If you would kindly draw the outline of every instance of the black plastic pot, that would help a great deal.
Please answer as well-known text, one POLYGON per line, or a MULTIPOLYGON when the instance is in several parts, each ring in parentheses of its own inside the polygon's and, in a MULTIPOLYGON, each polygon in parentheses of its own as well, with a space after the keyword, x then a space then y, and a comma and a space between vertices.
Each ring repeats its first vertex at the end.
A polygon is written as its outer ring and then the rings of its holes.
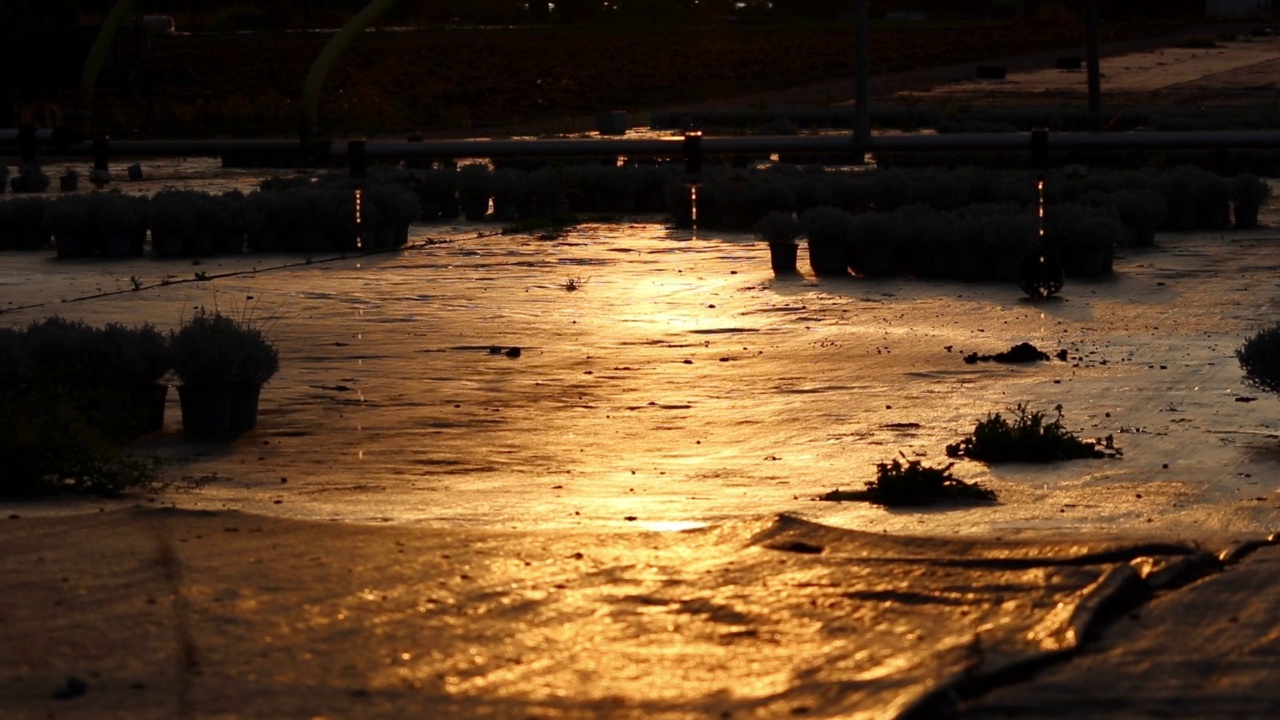
POLYGON ((849 277, 849 269, 848 248, 842 243, 816 243, 810 242, 808 246, 810 266, 817 277, 849 277))
POLYGON ((231 432, 232 392, 226 388, 198 388, 179 385, 178 390, 182 415, 184 435, 197 438, 218 438, 228 436, 231 432))
POLYGON ((1260 209, 1258 205, 1238 204, 1234 206, 1234 224, 1237 229, 1256 229, 1258 226, 1258 215, 1260 209))
POLYGON ((791 275, 797 273, 798 245, 792 241, 782 243, 769 243, 770 261, 773 272, 778 275, 791 275))
POLYGON ((142 436, 162 429, 168 389, 168 385, 156 382, 118 389, 108 394, 94 408, 90 419, 92 425, 102 430, 105 435, 125 441, 131 441, 142 436))
POLYGON ((261 387, 253 386, 241 386, 233 389, 230 396, 229 419, 229 429, 231 433, 237 434, 256 428, 261 387))

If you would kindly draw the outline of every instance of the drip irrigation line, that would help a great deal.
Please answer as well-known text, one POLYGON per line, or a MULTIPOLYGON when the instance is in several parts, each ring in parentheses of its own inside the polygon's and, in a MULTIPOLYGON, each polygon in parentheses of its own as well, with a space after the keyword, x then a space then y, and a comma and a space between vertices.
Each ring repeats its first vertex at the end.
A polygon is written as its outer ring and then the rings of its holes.
POLYGON ((193 277, 166 279, 156 283, 57 300, 52 300, 0 309, 0 315, 8 313, 39 308, 55 304, 70 304, 134 293, 165 287, 243 276, 254 275, 280 270, 323 264, 384 254, 437 246, 451 242, 443 239, 429 239, 397 248, 380 248, 352 254, 343 254, 318 260, 310 259, 264 268, 256 268, 211 274, 197 271, 193 277))

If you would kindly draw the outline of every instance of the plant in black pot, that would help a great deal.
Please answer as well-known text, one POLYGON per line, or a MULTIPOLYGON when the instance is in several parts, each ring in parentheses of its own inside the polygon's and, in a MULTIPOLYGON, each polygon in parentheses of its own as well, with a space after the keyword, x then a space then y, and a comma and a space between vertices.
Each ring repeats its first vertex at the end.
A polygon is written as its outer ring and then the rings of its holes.
POLYGON ((162 428, 168 385, 160 381, 172 366, 169 337, 150 324, 134 327, 112 322, 99 331, 90 360, 98 372, 101 382, 96 391, 89 421, 107 437, 126 442, 162 428))
POLYGON ((73 168, 66 168, 63 175, 59 177, 60 185, 61 192, 73 192, 78 189, 79 173, 73 168))
POLYGON ((48 248, 52 242, 51 235, 45 223, 45 211, 50 202, 43 198, 20 198, 0 203, 0 249, 31 250, 40 250, 48 248))
POLYGON ((905 228, 898 213, 869 212, 852 216, 850 267, 856 274, 868 277, 885 277, 899 272, 899 260, 907 244, 905 228))
POLYGON ((404 188, 388 185, 376 185, 368 189, 366 207, 374 209, 378 217, 378 223, 375 235, 369 247, 378 248, 401 247, 407 244, 410 224, 422 215, 422 206, 413 192, 404 188))
POLYGON ((1258 227, 1258 214, 1261 206, 1271 194, 1271 187, 1266 181, 1252 174, 1246 173, 1237 176, 1231 180, 1232 197, 1234 204, 1234 212, 1235 228, 1240 229, 1254 229, 1258 227))
POLYGON ((1232 183, 1228 179, 1206 171, 1200 171, 1197 191, 1196 206, 1197 228, 1207 230, 1221 230, 1229 228, 1231 224, 1232 183))
MULTIPOLYGON (((500 168, 492 173, 492 189, 494 218, 501 222, 513 222, 520 219, 520 209, 530 192, 528 173, 524 171, 512 168, 500 168)), ((459 192, 462 195, 461 176, 459 192)))
POLYGON ((83 257, 94 254, 97 250, 96 235, 93 214, 97 200, 89 195, 69 195, 50 202, 44 210, 44 225, 53 236, 59 258, 83 257))
POLYGON ((776 275, 792 275, 797 273, 798 239, 805 229, 792 213, 773 211, 764 216, 756 225, 754 229, 756 236, 766 241, 769 247, 771 266, 776 275))
POLYGON ((180 382, 178 389, 182 409, 184 433, 196 437, 223 437, 250 429, 256 425, 257 405, 261 387, 278 369, 278 351, 266 338, 261 328, 247 321, 200 309, 171 336, 173 369, 180 382))
POLYGON ((457 169, 457 192, 463 216, 471 221, 482 220, 488 214, 491 194, 495 191, 495 176, 485 164, 468 164, 457 169))
POLYGON ((203 201, 196 192, 179 190, 163 190, 156 193, 151 200, 149 210, 149 222, 152 252, 161 257, 174 257, 182 255, 193 242, 189 239, 197 230, 197 205, 203 201))
POLYGON ((270 191, 258 190, 253 192, 246 198, 250 207, 248 211, 253 217, 246 240, 248 249, 252 252, 271 252, 280 249, 281 235, 286 223, 287 203, 281 191, 270 191))
POLYGON ((308 186, 288 189, 281 194, 285 207, 285 224, 281 236, 282 247, 289 251, 306 252, 333 250, 334 244, 328 233, 339 219, 339 208, 350 196, 350 192, 308 186))
POLYGON ((853 233, 853 217, 844 211, 827 206, 819 206, 805 211, 800 218, 805 235, 808 239, 809 259, 811 268, 817 277, 848 277, 853 233))
POLYGON ((138 227, 145 227, 146 219, 143 214, 146 202, 136 197, 114 193, 94 193, 90 196, 96 200, 93 212, 93 234, 97 237, 99 249, 104 257, 122 257, 141 254, 143 249, 139 241, 138 227))
POLYGON ((1067 276, 1079 278, 1099 277, 1109 274, 1112 270, 1115 246, 1123 243, 1127 235, 1118 213, 1114 208, 1082 205, 1066 205, 1051 208, 1047 216, 1047 234, 1057 251, 1067 276))
POLYGON ((1150 247, 1155 245, 1155 230, 1164 223, 1168 213, 1168 204, 1164 197, 1150 189, 1126 189, 1107 194, 1091 193, 1082 198, 1082 204, 1103 207, 1113 207, 1118 213, 1121 221, 1125 228, 1128 244, 1138 247, 1150 247))
POLYGON ((1161 229, 1172 231, 1189 231, 1195 229, 1197 220, 1197 178, 1200 172, 1197 168, 1180 167, 1156 177, 1156 189, 1166 200, 1168 213, 1161 229))
POLYGON ((18 168, 18 175, 10 179, 10 187, 16 193, 24 192, 29 193, 44 193, 50 185, 50 179, 37 162, 20 164, 18 168))

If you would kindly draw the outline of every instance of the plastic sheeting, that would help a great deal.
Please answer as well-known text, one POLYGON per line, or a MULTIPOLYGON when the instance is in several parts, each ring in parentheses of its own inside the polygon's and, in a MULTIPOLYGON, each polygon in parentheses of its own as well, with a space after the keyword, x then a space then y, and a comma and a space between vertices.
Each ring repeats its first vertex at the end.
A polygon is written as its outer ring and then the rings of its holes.
POLYGON ((1035 659, 1071 651, 1106 602, 1141 587, 1142 570, 1194 558, 1197 545, 1118 540, 1011 542, 903 538, 839 530, 791 518, 745 520, 680 533, 513 532, 386 527, 295 521, 238 513, 137 509, 61 518, 24 518, 0 523, 0 591, 6 652, 0 655, 0 703, 8 717, 109 718, 272 718, 453 717, 514 718, 895 717, 946 688, 1035 659))

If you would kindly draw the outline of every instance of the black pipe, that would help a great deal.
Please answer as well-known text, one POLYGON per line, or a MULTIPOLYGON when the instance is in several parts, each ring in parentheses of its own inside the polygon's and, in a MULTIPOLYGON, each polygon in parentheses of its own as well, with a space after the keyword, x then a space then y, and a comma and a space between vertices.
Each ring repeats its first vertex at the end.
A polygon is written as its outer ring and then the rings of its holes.
MULTIPOLYGON (((368 141, 364 153, 370 158, 490 158, 617 155, 682 159, 688 155, 688 143, 696 142, 701 155, 780 153, 850 154, 850 141, 847 133, 815 136, 749 136, 701 137, 693 142, 682 136, 643 139, 620 138, 386 141, 368 141)), ((1050 150, 1280 149, 1280 130, 1253 131, 1142 131, 1118 133, 1053 133, 1046 142, 1050 150)), ((297 140, 116 140, 111 140, 111 154, 117 158, 178 157, 216 157, 232 153, 251 153, 297 155, 302 151, 297 140)), ((1031 134, 1019 133, 967 133, 887 135, 868 138, 867 152, 949 152, 958 151, 1027 152, 1031 134)), ((318 158, 345 158, 349 151, 349 142, 324 140, 305 145, 318 158)), ((81 142, 61 150, 64 155, 94 157, 94 144, 81 142)), ((0 149, 16 146, 16 133, 0 131, 0 149)))

